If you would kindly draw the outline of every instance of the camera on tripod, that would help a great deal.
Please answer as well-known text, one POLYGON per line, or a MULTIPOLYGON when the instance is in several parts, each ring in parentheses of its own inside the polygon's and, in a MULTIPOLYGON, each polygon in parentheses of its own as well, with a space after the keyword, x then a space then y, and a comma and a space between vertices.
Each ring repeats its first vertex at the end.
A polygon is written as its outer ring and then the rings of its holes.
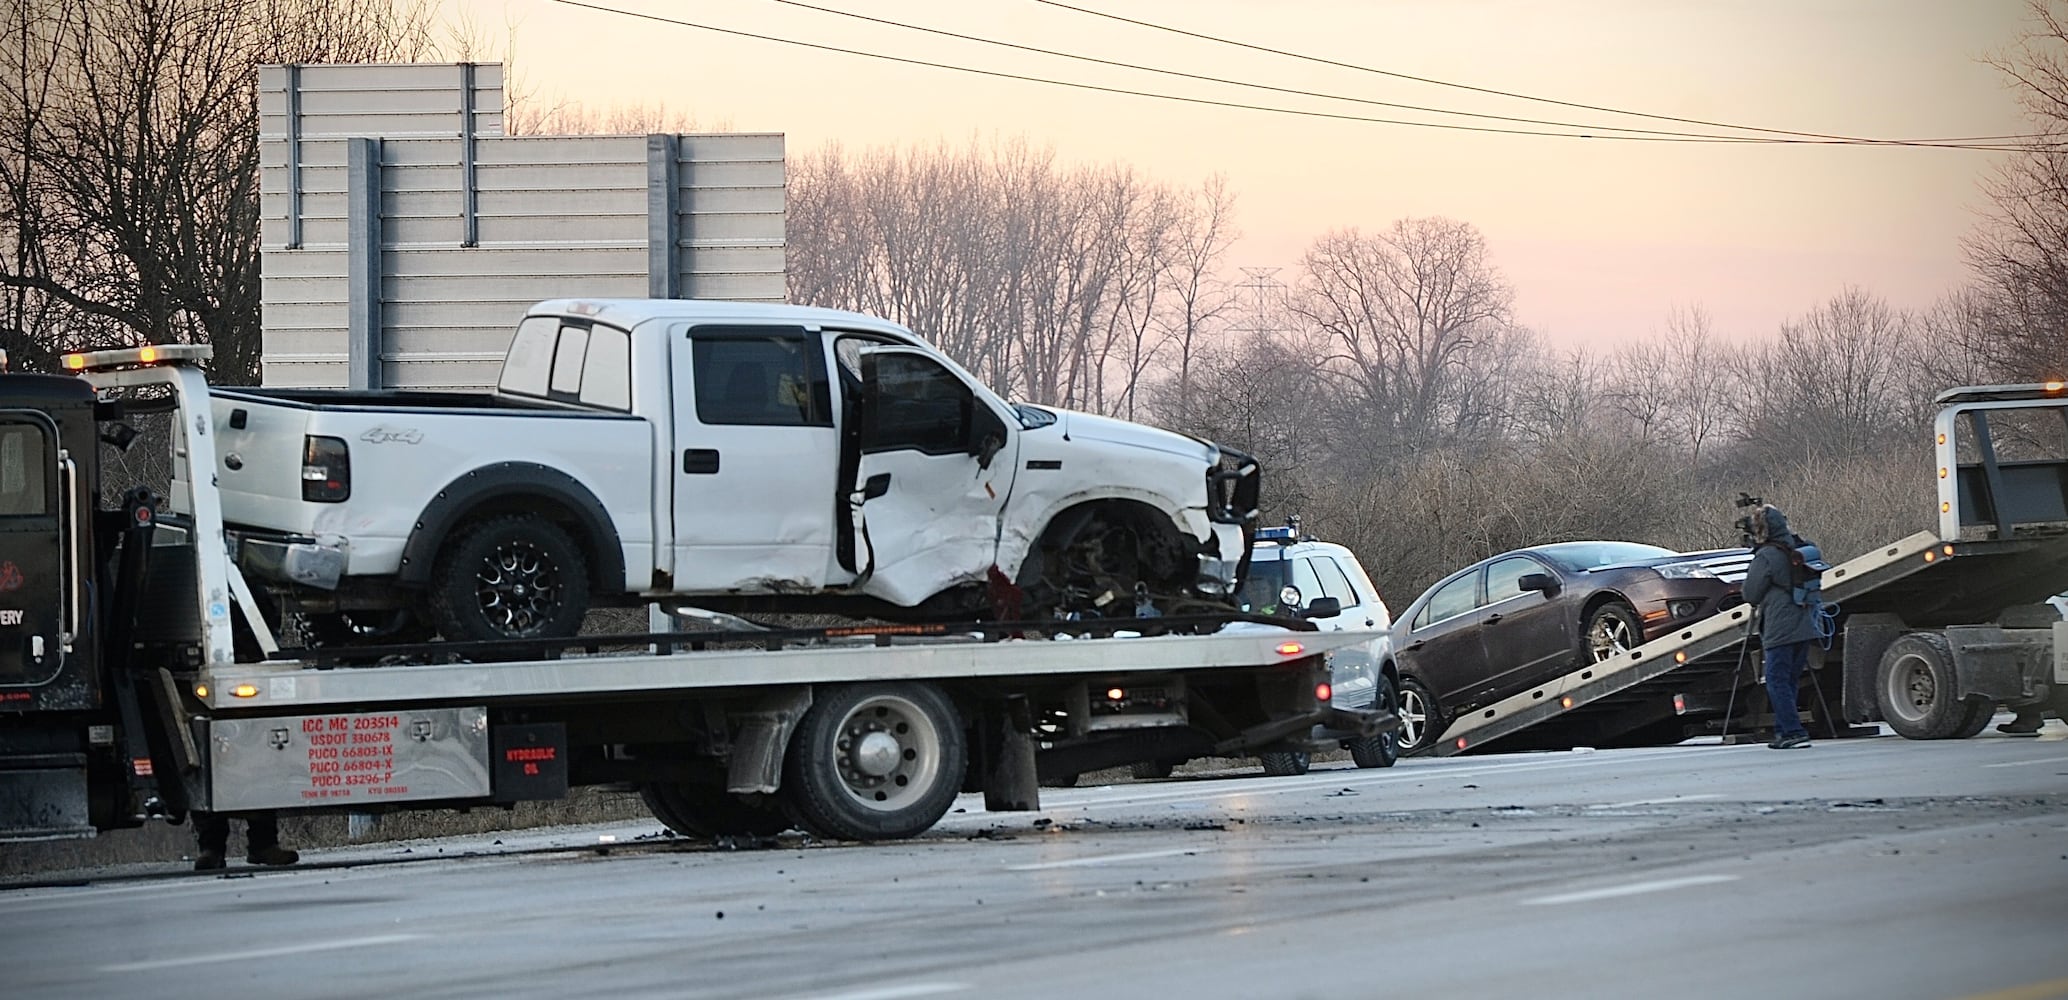
MULTIPOLYGON (((1741 533, 1744 546, 1751 547, 1755 535, 1753 519, 1756 515, 1756 512, 1742 515, 1734 521, 1734 525, 1741 533)), ((1758 508, 1764 504, 1763 499, 1741 491, 1733 503, 1737 509, 1758 508)))

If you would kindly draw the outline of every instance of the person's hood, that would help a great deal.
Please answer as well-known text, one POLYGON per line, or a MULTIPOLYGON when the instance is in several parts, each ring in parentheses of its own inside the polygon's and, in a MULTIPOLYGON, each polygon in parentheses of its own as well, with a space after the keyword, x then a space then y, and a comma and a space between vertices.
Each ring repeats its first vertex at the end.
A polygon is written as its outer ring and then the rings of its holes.
POLYGON ((1765 528, 1764 534, 1760 537, 1759 541, 1774 540, 1785 542, 1791 538, 1791 533, 1786 516, 1780 509, 1769 503, 1760 507, 1761 521, 1765 528))

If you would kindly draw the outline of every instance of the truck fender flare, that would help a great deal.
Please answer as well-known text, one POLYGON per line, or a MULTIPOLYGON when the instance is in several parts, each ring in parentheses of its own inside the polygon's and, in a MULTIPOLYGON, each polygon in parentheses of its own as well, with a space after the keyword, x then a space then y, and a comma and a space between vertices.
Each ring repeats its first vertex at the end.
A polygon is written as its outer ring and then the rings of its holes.
POLYGON ((624 554, 613 522, 604 506, 586 486, 565 472, 529 462, 499 462, 468 471, 439 490, 419 515, 404 548, 397 580, 416 586, 428 584, 437 551, 455 527, 485 506, 498 510, 523 510, 537 502, 570 512, 578 527, 578 541, 586 542, 591 551, 591 577, 594 584, 612 594, 624 590, 624 554))

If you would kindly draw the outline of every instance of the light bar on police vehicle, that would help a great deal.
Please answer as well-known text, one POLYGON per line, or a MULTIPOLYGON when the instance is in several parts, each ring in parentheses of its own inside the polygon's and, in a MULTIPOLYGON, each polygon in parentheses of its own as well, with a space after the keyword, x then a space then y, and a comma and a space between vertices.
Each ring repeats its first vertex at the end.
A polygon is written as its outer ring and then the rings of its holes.
POLYGON ((1288 527, 1270 527, 1257 529, 1254 536, 1255 540, 1260 542, 1267 541, 1292 542, 1297 540, 1295 528, 1288 527))
POLYGON ((134 348, 88 352, 68 353, 61 358, 64 369, 72 372, 110 370, 119 368, 148 366, 163 363, 192 362, 206 362, 212 358, 212 347, 208 345, 146 345, 134 348))

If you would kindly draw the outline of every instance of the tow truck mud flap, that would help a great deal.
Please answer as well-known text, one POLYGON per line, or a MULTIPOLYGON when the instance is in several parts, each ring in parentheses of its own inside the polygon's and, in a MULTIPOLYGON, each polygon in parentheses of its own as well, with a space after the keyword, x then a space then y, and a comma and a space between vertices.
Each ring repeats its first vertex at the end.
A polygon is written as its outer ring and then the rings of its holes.
POLYGON ((211 808, 218 812, 364 805, 400 801, 486 798, 490 793, 489 731, 485 706, 223 720, 209 720, 207 741, 212 759, 211 808))

